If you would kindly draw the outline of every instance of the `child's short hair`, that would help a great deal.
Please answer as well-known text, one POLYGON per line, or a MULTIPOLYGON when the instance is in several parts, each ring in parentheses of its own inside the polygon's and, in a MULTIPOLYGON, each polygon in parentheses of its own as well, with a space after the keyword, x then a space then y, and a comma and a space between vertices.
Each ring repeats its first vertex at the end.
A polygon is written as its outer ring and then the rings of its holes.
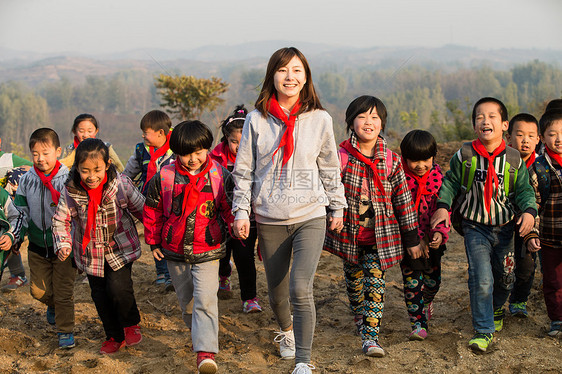
POLYGON ((247 111, 243 104, 237 106, 231 115, 224 120, 221 124, 221 129, 223 136, 220 140, 224 142, 235 130, 242 130, 245 120, 246 114, 247 116, 247 111))
POLYGON ((557 109, 562 110, 562 99, 552 99, 547 105, 545 109, 545 113, 546 112, 550 110, 557 109))
POLYGON ((386 123, 387 117, 387 111, 385 106, 381 100, 376 97, 367 95, 363 95, 353 100, 349 105, 346 111, 346 116, 345 121, 347 125, 347 133, 351 132, 353 129, 353 123, 355 119, 359 114, 371 111, 374 108, 376 108, 377 113, 381 120, 381 131, 384 131, 386 123))
POLYGON ((116 170, 114 165, 110 163, 109 150, 108 146, 101 140, 96 138, 89 138, 82 141, 76 148, 74 163, 72 167, 70 177, 75 183, 78 186, 81 180, 78 170, 78 166, 86 160, 94 158, 101 158, 106 165, 110 164, 110 168, 108 170, 108 182, 116 176, 116 170))
POLYGON ((172 131, 169 142, 170 148, 174 153, 180 156, 184 156, 203 149, 209 149, 212 147, 213 139, 212 133, 208 126, 197 120, 185 121, 177 125, 172 131))
POLYGON ((537 133, 539 130, 539 124, 537 118, 532 115, 528 113, 520 113, 511 118, 510 122, 509 120, 508 134, 512 135, 511 134, 514 126, 516 122, 523 122, 534 123, 537 127, 537 133))
POLYGON ((165 135, 167 135, 171 128, 172 124, 170 117, 164 112, 159 110, 152 110, 144 115, 140 122, 140 126, 141 130, 145 131, 151 129, 156 132, 163 129, 165 135))
POLYGON ((435 139, 432 134, 427 131, 418 129, 409 131, 400 143, 401 154, 404 159, 415 161, 426 160, 432 157, 435 157, 437 153, 437 144, 435 139))
POLYGON ((53 129, 49 128, 39 128, 31 134, 29 142, 29 146, 30 150, 38 143, 47 144, 53 145, 56 150, 60 147, 60 141, 57 133, 53 129))
POLYGON ((502 122, 507 121, 508 119, 508 112, 506 107, 503 102, 498 99, 491 97, 483 97, 476 102, 473 107, 472 114, 472 121, 473 127, 475 126, 476 112, 477 108, 482 104, 491 102, 497 104, 499 107, 499 114, 500 112, 502 122))
POLYGON ((544 134, 553 123, 553 122, 558 121, 562 121, 562 109, 553 109, 546 111, 541 117, 539 122, 540 126, 541 135, 545 136, 544 135, 544 134))
POLYGON ((98 121, 96 119, 93 115, 85 113, 78 115, 74 120, 71 132, 75 134, 77 126, 84 121, 88 121, 92 123, 96 129, 100 130, 99 129, 98 121))

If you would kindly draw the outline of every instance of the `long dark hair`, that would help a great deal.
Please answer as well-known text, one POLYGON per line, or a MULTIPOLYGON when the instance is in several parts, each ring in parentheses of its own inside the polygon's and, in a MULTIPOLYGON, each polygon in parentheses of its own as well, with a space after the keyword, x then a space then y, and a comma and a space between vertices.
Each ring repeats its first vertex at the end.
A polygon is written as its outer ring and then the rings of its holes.
POLYGON ((309 111, 316 109, 323 109, 318 96, 315 91, 309 65, 304 55, 296 47, 287 47, 278 50, 270 57, 261 91, 255 104, 256 109, 266 118, 268 111, 267 105, 269 100, 276 92, 274 85, 274 76, 278 69, 288 64, 293 57, 297 57, 302 61, 306 76, 306 81, 299 95, 302 105, 297 115, 309 111))
POLYGON ((225 142, 232 132, 236 130, 242 130, 245 120, 245 118, 248 112, 247 111, 243 104, 236 107, 230 116, 227 117, 221 124, 221 129, 223 136, 221 139, 221 142, 225 142))
POLYGON ((78 171, 78 166, 87 159, 93 159, 101 157, 105 164, 109 166, 107 172, 107 181, 104 187, 117 176, 117 172, 115 166, 109 162, 109 150, 107 145, 102 140, 95 138, 88 138, 81 142, 76 149, 75 154, 75 159, 69 175, 69 180, 72 180, 76 187, 80 186, 81 179, 80 174, 78 171))

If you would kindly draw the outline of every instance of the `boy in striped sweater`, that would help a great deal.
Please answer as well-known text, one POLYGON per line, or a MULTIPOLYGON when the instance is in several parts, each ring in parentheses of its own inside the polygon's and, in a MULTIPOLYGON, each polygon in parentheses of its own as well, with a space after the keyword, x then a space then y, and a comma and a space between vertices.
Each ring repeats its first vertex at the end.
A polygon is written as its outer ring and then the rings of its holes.
MULTIPOLYGON (((519 235, 524 237, 531 232, 537 212, 534 190, 529 183, 527 167, 521 159, 517 157, 518 165, 509 165, 507 153, 515 150, 507 148, 502 133, 508 129, 508 116, 506 106, 499 100, 488 96, 477 101, 473 108, 472 115, 473 128, 478 138, 472 142, 473 156, 471 160, 463 160, 461 149, 450 160, 450 170, 446 173, 439 195, 438 208, 431 221, 432 228, 444 221, 449 225, 449 212, 457 196, 464 196, 459 208, 462 219, 462 226, 467 257, 469 265, 469 278, 468 282, 473 324, 476 335, 469 341, 469 345, 474 351, 485 352, 493 340, 493 332, 502 330, 504 312, 503 308, 514 282, 514 245, 513 241, 515 224, 519 226, 519 235), (476 163, 472 183, 463 190, 463 175, 466 170, 466 162, 476 163), (523 212, 516 221, 514 218, 517 211, 523 212), (512 179, 511 173, 517 176, 512 179)), ((537 244, 538 238, 530 239, 528 245, 537 244)))

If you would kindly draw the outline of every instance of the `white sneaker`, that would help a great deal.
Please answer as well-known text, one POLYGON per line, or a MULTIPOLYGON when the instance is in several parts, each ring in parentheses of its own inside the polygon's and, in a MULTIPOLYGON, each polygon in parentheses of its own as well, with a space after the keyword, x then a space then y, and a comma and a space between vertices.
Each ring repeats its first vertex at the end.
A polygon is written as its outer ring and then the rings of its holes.
POLYGON ((287 360, 295 358, 295 342, 293 329, 288 331, 281 331, 277 332, 277 336, 274 338, 274 342, 279 343, 280 347, 280 354, 282 359, 287 360))
POLYGON ((294 370, 292 373, 293 374, 312 374, 312 370, 316 369, 315 368, 313 365, 305 363, 297 363, 294 370))

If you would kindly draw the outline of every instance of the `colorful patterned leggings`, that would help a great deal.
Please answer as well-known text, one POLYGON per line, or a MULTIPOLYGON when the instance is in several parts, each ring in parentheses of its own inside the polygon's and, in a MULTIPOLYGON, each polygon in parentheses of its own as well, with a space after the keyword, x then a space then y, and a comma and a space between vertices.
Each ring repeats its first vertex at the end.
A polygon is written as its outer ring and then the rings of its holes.
POLYGON ((417 326, 428 329, 426 315, 424 312, 424 306, 432 302, 440 287, 441 281, 441 262, 433 263, 429 269, 425 270, 413 270, 403 260, 401 267, 404 285, 404 295, 410 321, 413 329, 417 326))
POLYGON ((351 309, 354 315, 363 315, 363 326, 361 330, 361 336, 363 341, 368 340, 378 341, 380 322, 382 315, 384 303, 385 283, 385 273, 381 268, 379 259, 375 249, 374 252, 371 246, 366 246, 361 249, 368 249, 363 251, 358 264, 345 261, 343 265, 345 275, 346 287, 351 309))

